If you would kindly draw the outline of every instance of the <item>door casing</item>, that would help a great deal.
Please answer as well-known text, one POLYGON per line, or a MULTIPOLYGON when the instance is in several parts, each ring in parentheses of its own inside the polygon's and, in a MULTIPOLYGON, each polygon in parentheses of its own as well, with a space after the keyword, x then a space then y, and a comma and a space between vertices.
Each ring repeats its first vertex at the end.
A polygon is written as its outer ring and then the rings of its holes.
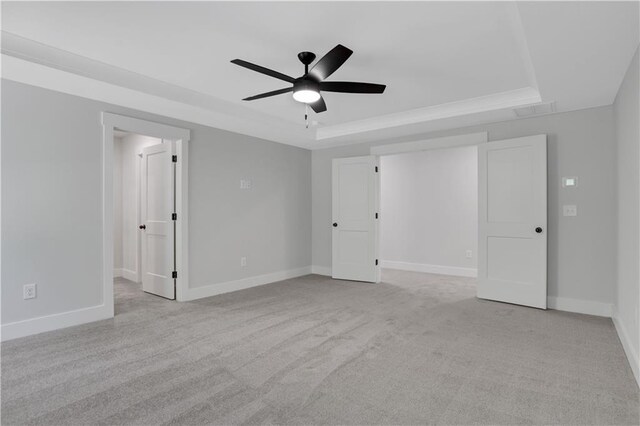
POLYGON ((178 274, 176 281, 176 300, 180 301, 185 300, 189 282, 188 271, 189 262, 188 243, 188 143, 190 139, 190 130, 116 114, 103 112, 101 119, 103 127, 102 214, 102 229, 103 251, 102 263, 103 291, 103 304, 109 311, 109 316, 114 317, 113 254, 113 164, 114 150, 114 131, 118 130, 140 134, 173 141, 175 145, 175 152, 177 156, 176 171, 176 212, 177 216, 175 240, 176 252, 176 267, 178 274))

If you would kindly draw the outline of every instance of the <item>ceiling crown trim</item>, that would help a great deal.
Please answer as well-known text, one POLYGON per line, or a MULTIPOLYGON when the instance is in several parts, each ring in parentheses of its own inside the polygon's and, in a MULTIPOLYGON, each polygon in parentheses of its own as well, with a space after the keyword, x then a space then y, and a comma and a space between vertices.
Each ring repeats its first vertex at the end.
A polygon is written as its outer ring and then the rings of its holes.
POLYGON ((317 140, 322 140, 373 131, 409 125, 454 117, 524 106, 542 102, 540 94, 535 88, 526 87, 521 89, 439 105, 407 111, 399 113, 336 125, 319 128, 317 132, 317 140))
POLYGON ((532 87, 439 105, 422 108, 325 127, 306 129, 299 123, 282 119, 202 93, 178 86, 104 63, 2 31, 2 52, 3 62, 2 77, 23 83, 162 115, 273 141, 306 148, 320 148, 332 139, 384 130, 392 131, 397 128, 449 118, 484 112, 534 104, 541 101, 539 92, 532 87), (315 142, 325 142, 321 146, 315 142))

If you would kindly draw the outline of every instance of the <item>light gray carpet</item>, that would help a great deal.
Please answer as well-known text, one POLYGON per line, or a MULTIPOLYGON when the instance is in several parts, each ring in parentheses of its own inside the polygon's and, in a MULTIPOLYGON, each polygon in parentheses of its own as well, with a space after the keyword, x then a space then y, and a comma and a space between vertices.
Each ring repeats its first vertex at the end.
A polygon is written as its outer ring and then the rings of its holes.
POLYGON ((639 424, 639 392, 610 319, 526 308, 476 299, 473 279, 386 270, 381 285, 339 281, 313 275, 194 302, 179 303, 142 293, 137 285, 121 280, 116 284, 116 318, 12 341, 2 344, 2 424, 267 424, 639 424))

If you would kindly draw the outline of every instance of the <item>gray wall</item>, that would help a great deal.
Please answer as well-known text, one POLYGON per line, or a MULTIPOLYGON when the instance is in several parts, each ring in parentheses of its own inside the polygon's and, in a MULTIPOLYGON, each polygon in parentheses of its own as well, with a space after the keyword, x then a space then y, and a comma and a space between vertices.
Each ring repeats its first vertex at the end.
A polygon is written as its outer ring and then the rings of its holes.
MULTIPOLYGON (((615 294, 616 246, 616 159, 612 107, 602 107, 572 112, 543 116, 427 134, 410 138, 413 140, 488 130, 491 141, 544 133, 548 136, 548 296, 579 299, 613 304, 615 294), (579 176, 579 187, 571 191, 561 191, 561 176, 579 176), (579 215, 574 218, 561 217, 562 204, 578 204, 579 215)), ((335 158, 362 155, 368 155, 371 144, 360 144, 349 146, 312 151, 313 220, 313 266, 331 267, 331 160, 335 158)), ((385 144, 410 140, 404 137, 398 140, 379 142, 374 144, 385 144)))
POLYGON ((477 147, 471 146, 385 156, 380 157, 380 184, 381 190, 380 209, 381 213, 380 220, 381 233, 380 244, 380 256, 383 262, 396 261, 422 265, 433 265, 477 269, 476 255, 478 228, 478 217, 477 196, 478 192, 477 171, 477 147), (466 258, 466 250, 472 250, 472 258, 466 258))
POLYGON ((107 111, 191 129, 192 140, 189 144, 189 218, 190 286, 206 285, 310 265, 311 255, 311 178, 310 171, 311 153, 306 150, 132 110, 8 81, 2 80, 2 285, 2 324, 102 304, 101 262, 102 254, 101 216, 102 130, 99 113, 107 111), (22 285, 34 282, 38 284, 38 298, 31 300, 22 300, 22 285), (240 192, 240 177, 252 179, 253 189, 240 192), (239 256, 248 256, 248 267, 240 268, 239 256))
POLYGON ((637 357, 639 351, 639 346, 638 307, 640 303, 639 289, 640 285, 640 142, 639 54, 637 50, 635 55, 627 72, 614 103, 616 136, 618 147, 618 260, 618 275, 616 306, 617 317, 624 328, 637 357))

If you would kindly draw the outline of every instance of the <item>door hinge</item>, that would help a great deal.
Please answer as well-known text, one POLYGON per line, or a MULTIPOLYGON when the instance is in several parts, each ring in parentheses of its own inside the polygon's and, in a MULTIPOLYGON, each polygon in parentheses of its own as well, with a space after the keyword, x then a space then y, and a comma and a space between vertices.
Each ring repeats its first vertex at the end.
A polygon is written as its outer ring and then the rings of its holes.
POLYGON ((172 271, 172 278, 175 279, 179 276, 178 275, 177 271, 172 271))
POLYGON ((175 220, 173 221, 177 220, 177 213, 172 213, 172 220, 175 220))
POLYGON ((378 213, 375 213, 375 219, 378 219, 378 213))
POLYGON ((177 155, 172 155, 172 162, 177 163, 177 157, 178 159, 177 155))
POLYGON ((378 166, 375 166, 375 172, 378 173, 378 166))
POLYGON ((375 264, 377 267, 378 263, 378 259, 375 260, 375 264))

